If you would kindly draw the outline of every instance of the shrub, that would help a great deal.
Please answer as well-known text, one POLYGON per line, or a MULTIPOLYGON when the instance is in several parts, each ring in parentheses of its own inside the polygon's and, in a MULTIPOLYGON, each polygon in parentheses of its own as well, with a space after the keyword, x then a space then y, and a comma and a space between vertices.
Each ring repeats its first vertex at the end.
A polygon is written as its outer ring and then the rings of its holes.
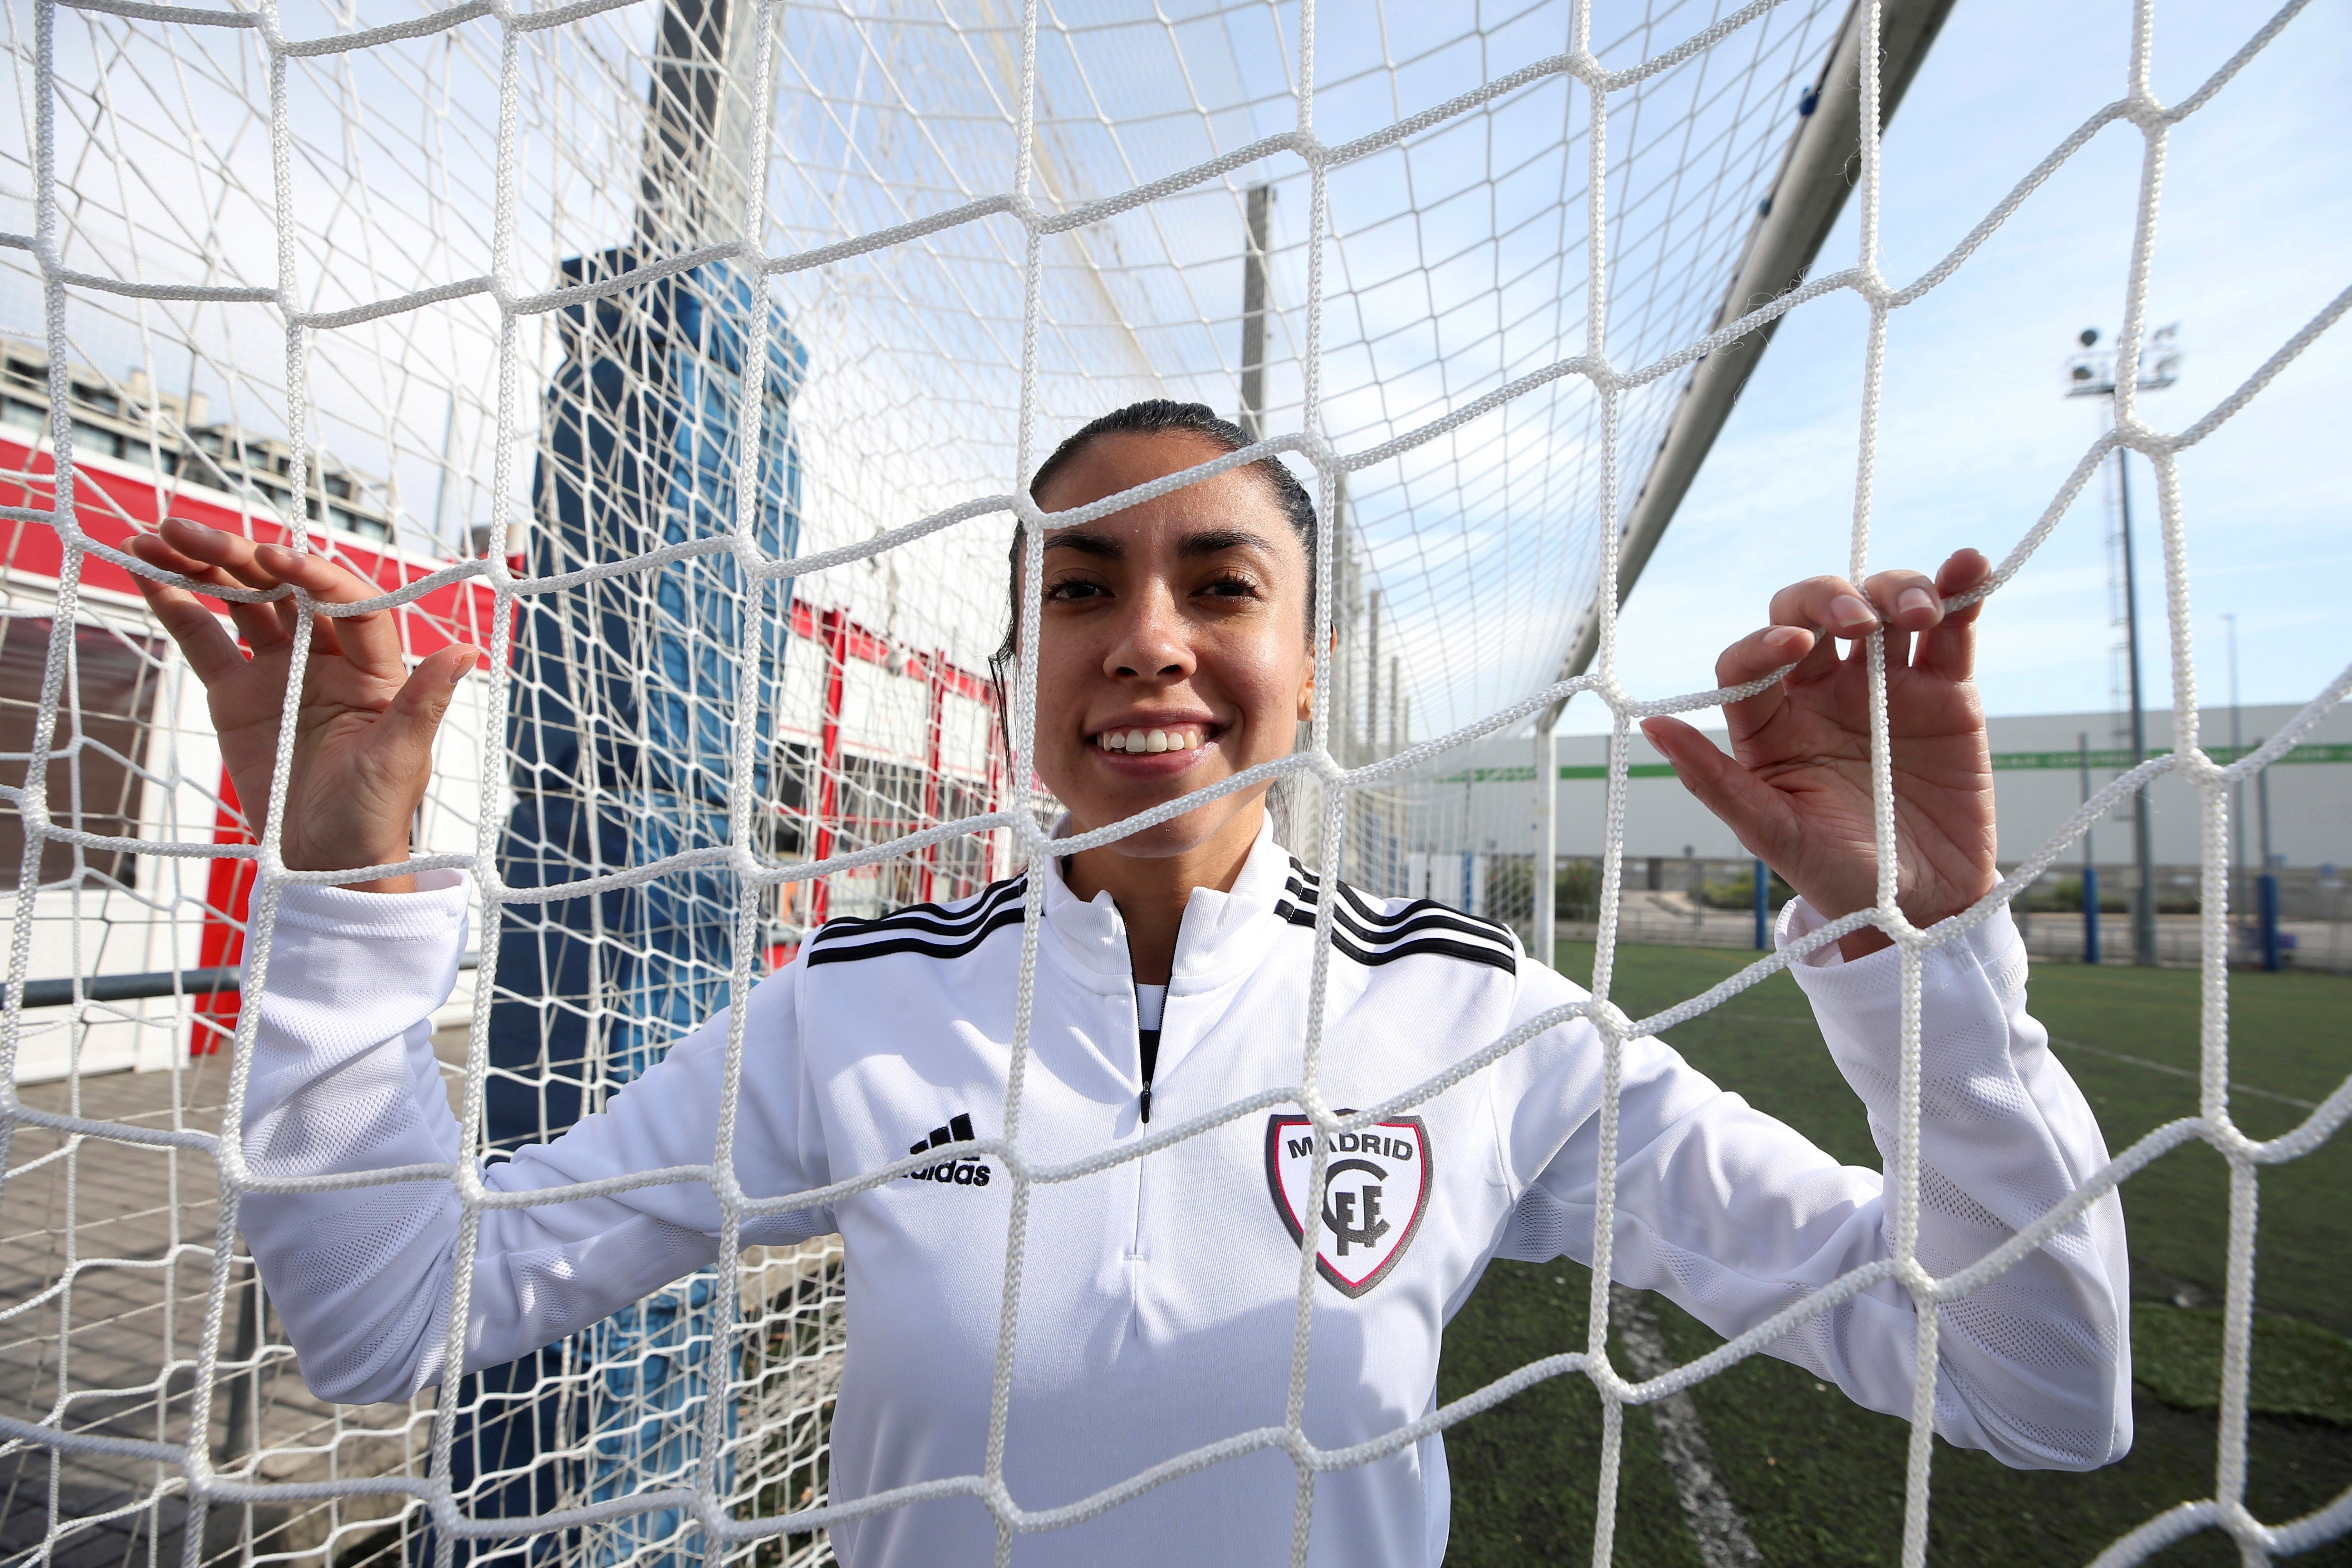
MULTIPOLYGON (((1752 909, 1756 875, 1752 868, 1748 871, 1727 879, 1703 881, 1699 896, 1704 905, 1709 909, 1752 909)), ((1793 889, 1776 873, 1770 873, 1767 894, 1769 907, 1776 911, 1793 896, 1793 889)))

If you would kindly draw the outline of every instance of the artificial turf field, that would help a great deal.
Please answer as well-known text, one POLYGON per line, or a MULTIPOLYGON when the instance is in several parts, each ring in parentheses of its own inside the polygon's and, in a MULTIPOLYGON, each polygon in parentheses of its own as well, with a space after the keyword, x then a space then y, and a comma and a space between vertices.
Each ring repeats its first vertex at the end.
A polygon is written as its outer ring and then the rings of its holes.
MULTIPOLYGON (((2206 1144, 2190 1142, 2124 1184, 2135 1314, 2136 1446, 2124 1462, 2087 1475, 2009 1471, 1983 1455, 1935 1444, 1930 1561, 1937 1564, 2086 1564, 2106 1543, 2168 1507, 2213 1491, 2219 1325, 2227 1222, 2225 1163, 2206 1144)), ((2352 1128, 2309 1155, 2261 1174, 2254 1405, 2252 1422, 2247 1501, 2258 1518, 2276 1524, 2316 1509, 2352 1484, 2352 1128)), ((1758 1354, 1692 1390, 1717 1464, 1766 1564, 1893 1564, 1898 1558, 1906 1430, 1901 1420, 1864 1411, 1794 1366, 1758 1354)), ((1454 1498, 1448 1568, 1590 1562, 1600 1446, 1600 1403, 1589 1382, 1572 1373, 1538 1385, 1452 1429, 1447 1440, 1454 1498)), ((2032 971, 2029 1004, 2100 1117, 2112 1152, 2163 1122, 2196 1113, 2198 974, 2050 963, 2032 971)), ((1667 1037, 1696 1065, 1848 1163, 1879 1167, 1861 1107, 1832 1065, 1795 982, 1780 973, 1667 1037)), ((2233 1115, 2258 1139, 2288 1131, 2352 1071, 2352 981, 2319 974, 2238 973, 2231 984, 2233 1115)), ((1446 1332, 1440 1397, 1452 1400, 1539 1356, 1584 1347, 1590 1277, 1577 1266, 1496 1263, 1446 1332)), ((1628 1410, 1614 1561, 1702 1568, 1645 1410, 1628 1410)), ((1702 991, 1755 956, 1710 949, 1622 947, 1613 996, 1636 1018, 1702 991)), ((1648 1299, 1676 1361, 1696 1360, 1721 1340, 1655 1295, 1648 1299)), ((2168 1566, 2240 1562, 2227 1537, 2206 1531, 2150 1559, 2168 1566)), ((2338 1540, 2292 1561, 2352 1568, 2352 1541, 2338 1540)), ((1562 973, 1590 974, 1591 944, 1561 943, 1562 973)))

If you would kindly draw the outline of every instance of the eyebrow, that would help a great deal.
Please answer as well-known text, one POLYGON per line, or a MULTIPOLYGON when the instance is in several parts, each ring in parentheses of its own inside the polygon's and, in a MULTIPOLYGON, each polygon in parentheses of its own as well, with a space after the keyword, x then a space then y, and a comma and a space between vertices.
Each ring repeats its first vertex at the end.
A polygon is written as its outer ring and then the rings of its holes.
MULTIPOLYGON (((1272 554, 1274 548, 1266 537, 1248 530, 1224 528, 1202 531, 1186 536, 1177 546, 1180 558, 1197 559, 1220 554, 1234 549, 1253 549, 1272 554)), ((1045 550, 1068 549, 1104 561, 1123 561, 1128 552, 1123 539, 1077 527, 1053 531, 1045 541, 1045 550)))

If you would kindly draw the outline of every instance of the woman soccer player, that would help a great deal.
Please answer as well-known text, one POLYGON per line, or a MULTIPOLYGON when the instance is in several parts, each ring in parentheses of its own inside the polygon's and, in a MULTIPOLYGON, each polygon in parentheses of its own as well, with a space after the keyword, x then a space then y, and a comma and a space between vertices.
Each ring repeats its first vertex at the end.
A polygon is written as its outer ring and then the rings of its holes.
MULTIPOLYGON (((1013 1188, 999 1160, 959 1146, 1002 1133, 1022 941, 1019 877, 964 901, 826 925, 750 994, 732 1168, 752 1199, 812 1191, 937 1147, 937 1162, 828 1205, 748 1219, 745 1244, 783 1244, 838 1230, 847 1249, 848 1347, 831 1436, 835 1501, 983 1470, 1013 1188)), ((1329 1104, 1367 1107, 1444 1073, 1524 1020, 1582 996, 1496 925, 1423 901, 1373 899, 1310 873, 1273 841, 1262 789, 1226 795, 1108 847, 1047 860, 1020 1145, 1031 1162, 1072 1162, 1301 1077, 1318 903, 1337 899, 1319 1084, 1329 1104)), ((1285 1421, 1311 1129, 1281 1105, 1071 1182, 1032 1188, 1003 1477, 1022 1508, 1065 1506, 1193 1447, 1285 1421)), ((1285 468, 1269 459, 1045 539, 1035 765, 1079 832, 1111 824, 1287 752, 1311 701, 1312 505, 1285 468)), ((1795 664, 1780 684, 1727 710, 1733 756, 1670 719, 1645 727, 1686 784, 1794 888, 1784 943, 1874 899, 1864 668, 1836 647, 1885 626, 1903 910, 1921 927, 1966 910, 1996 882, 1990 756, 1969 675, 1976 609, 1942 610, 1988 570, 1966 551, 1939 571, 1797 583, 1716 667, 1727 686, 1795 664)), ((1323 1215, 1304 1430, 1325 1449, 1372 1440, 1433 1408, 1442 1329, 1492 1259, 1591 1256, 1603 1048, 1581 1019, 1554 1027, 1404 1113, 1336 1143, 1323 1215)), ((718 1259, 719 1203, 696 1182, 480 1213, 462 1369, 444 1362, 460 1204, 439 1180, 245 1199, 244 1228, 314 1392, 339 1401, 386 1400, 521 1355, 718 1259)), ((283 892, 244 1121, 252 1169, 272 1178, 453 1161, 462 1149, 428 1040, 467 942, 467 879, 433 873, 283 892)), ((1846 1167, 1645 1038, 1624 1047, 1612 1271, 1733 1336, 1891 1247, 1881 1175, 1846 1167)), ((1924 957, 1919 1259, 1939 1276, 1970 1264, 2057 1203, 2107 1159, 2094 1117, 2024 1007, 2025 952, 2004 912, 1924 957)), ((2016 1466, 2086 1469, 2129 1445, 2126 1259, 2113 1194, 1941 1316, 1935 1427, 2016 1466)), ((446 648, 406 672, 389 615, 316 626, 280 845, 291 868, 355 868, 402 862, 437 721, 477 654, 446 648)), ((1016 1563, 1221 1564, 1287 1561, 1298 1477, 1286 1452, 1267 1447, 1182 1476, 1075 1527, 1020 1536, 1016 1563)), ((722 1106, 723 1016, 562 1136, 478 1173, 506 1194, 711 1161, 722 1106)), ((142 583, 202 679, 240 799, 268 799, 292 606, 232 606, 249 658, 191 594, 142 583)), ((1343 1568, 1426 1568, 1443 1557, 1450 1501, 1442 1441, 1317 1477, 1310 1557, 1343 1568)), ((1866 927, 1793 969, 1884 1150, 1897 1119, 1898 954, 1866 927)), ((1199 405, 1144 403, 1080 430, 1034 476, 1036 503, 1064 511, 1241 447, 1243 434, 1199 405)), ((1770 1347, 1876 1411, 1909 1410, 1916 1320, 1906 1294, 1883 1282, 1815 1317, 1770 1347)), ((986 1563, 995 1523, 976 1497, 949 1494, 835 1525, 834 1548, 854 1568, 986 1563)), ((322 559, 173 522, 134 546, 144 561, 218 584, 293 584, 331 603, 375 591, 322 559)))

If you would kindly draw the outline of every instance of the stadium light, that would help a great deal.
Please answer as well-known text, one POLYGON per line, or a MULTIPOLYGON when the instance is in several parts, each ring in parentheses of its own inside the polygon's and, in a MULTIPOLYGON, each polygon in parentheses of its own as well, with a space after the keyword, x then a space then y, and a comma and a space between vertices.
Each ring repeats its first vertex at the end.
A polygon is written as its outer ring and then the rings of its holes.
MULTIPOLYGON (((2116 451, 2130 715, 2131 765, 2136 768, 2147 755, 2128 469, 2125 448, 2116 451)), ((2153 966, 2158 961, 2151 824, 2148 817, 2146 784, 2134 794, 2133 822, 2137 877, 2131 907, 2135 963, 2153 966)), ((2099 330, 2086 327, 2077 337, 2082 350, 2068 360, 2067 397, 2102 396, 2113 417, 2117 352, 2099 349, 2099 330)), ((2182 356, 2178 345, 2178 322, 2148 332, 2134 384, 2138 392, 2164 390, 2177 383, 2182 356)))

